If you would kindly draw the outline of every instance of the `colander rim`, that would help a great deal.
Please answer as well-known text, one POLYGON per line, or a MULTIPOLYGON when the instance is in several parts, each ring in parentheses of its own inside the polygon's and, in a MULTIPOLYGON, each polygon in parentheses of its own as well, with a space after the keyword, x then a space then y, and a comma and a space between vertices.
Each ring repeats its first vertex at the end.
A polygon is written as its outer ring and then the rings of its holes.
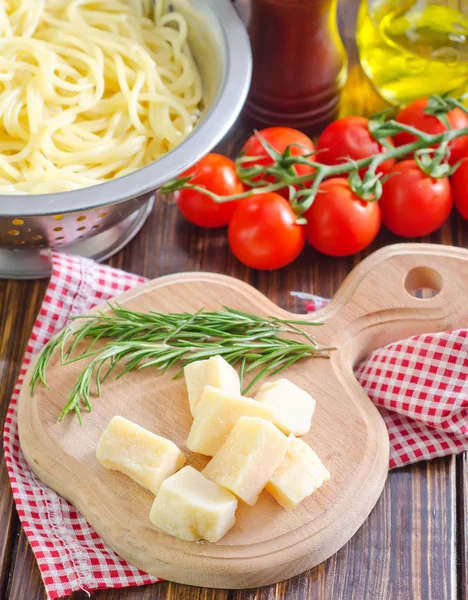
POLYGON ((252 72, 252 58, 248 34, 239 16, 229 0, 208 0, 205 5, 218 25, 222 40, 222 48, 224 59, 222 81, 215 101, 198 127, 178 146, 163 157, 132 174, 106 182, 76 190, 49 194, 23 195, 0 195, 0 218, 56 215, 84 211, 126 201, 153 191, 191 166, 212 149, 224 137, 236 120, 245 102, 249 88, 252 72))

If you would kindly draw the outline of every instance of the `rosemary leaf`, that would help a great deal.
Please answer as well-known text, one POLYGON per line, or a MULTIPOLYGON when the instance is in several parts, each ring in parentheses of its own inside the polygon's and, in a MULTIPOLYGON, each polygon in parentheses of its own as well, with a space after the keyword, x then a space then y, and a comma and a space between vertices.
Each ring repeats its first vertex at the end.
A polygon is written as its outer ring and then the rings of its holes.
POLYGON ((232 366, 239 366, 241 383, 248 373, 255 374, 243 393, 247 392, 261 379, 267 375, 275 375, 302 359, 319 356, 325 357, 332 348, 320 346, 303 327, 321 325, 306 320, 280 319, 273 317, 265 318, 227 307, 220 311, 204 311, 166 314, 153 311, 146 313, 131 311, 117 304, 108 304, 112 312, 73 318, 73 323, 45 346, 36 364, 30 383, 32 394, 39 383, 49 388, 46 377, 48 366, 55 351, 60 350, 62 364, 66 365, 88 359, 87 363, 70 392, 58 421, 73 411, 82 424, 82 410, 92 411, 91 396, 95 394, 100 397, 102 383, 113 373, 119 378, 134 370, 153 368, 163 374, 176 365, 182 366, 174 375, 174 379, 183 375, 183 366, 221 354, 232 366))

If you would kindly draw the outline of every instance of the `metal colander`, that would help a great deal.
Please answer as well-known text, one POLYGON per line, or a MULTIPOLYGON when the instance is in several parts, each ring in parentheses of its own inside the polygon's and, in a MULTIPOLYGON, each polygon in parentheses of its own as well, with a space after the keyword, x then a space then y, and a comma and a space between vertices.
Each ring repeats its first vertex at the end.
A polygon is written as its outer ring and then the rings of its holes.
POLYGON ((61 193, 23 196, 0 195, 0 278, 35 278, 49 276, 50 266, 41 256, 41 251, 47 248, 80 254, 102 261, 119 250, 138 232, 151 210, 157 189, 192 165, 215 146, 231 127, 240 112, 247 94, 251 75, 251 55, 247 34, 236 12, 228 0, 173 0, 172 4, 185 14, 190 27, 189 42, 203 80, 204 90, 205 112, 193 133, 180 145, 161 159, 134 173, 96 186, 61 193))

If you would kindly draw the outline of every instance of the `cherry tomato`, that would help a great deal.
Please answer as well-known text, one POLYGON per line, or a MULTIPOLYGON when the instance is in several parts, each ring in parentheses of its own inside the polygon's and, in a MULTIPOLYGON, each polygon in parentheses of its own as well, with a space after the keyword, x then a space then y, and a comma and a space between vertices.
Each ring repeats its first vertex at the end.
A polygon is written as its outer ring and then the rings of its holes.
POLYGON ((461 215, 464 219, 468 220, 468 153, 465 154, 466 160, 461 163, 461 164, 452 176, 451 181, 454 200, 455 205, 461 215))
MULTIPOLYGON (((412 126, 424 132, 431 134, 443 133, 447 129, 437 117, 425 113, 424 110, 427 106, 428 102, 427 98, 422 98, 411 103, 398 114, 396 121, 406 125, 412 126)), ((463 136, 452 141, 450 145, 451 153, 449 159, 450 164, 455 164, 459 159, 460 154, 468 148, 468 136, 463 136)), ((461 110, 457 108, 448 113, 447 117, 452 129, 459 129, 468 127, 468 116, 461 110)), ((394 138, 395 145, 399 146, 414 142, 416 138, 412 133, 402 132, 397 134, 394 138)))
MULTIPOLYGON (((328 165, 335 165, 344 163, 348 157, 354 160, 364 159, 379 153, 387 151, 385 147, 373 138, 368 128, 368 119, 356 116, 341 118, 327 126, 320 136, 317 145, 318 152, 316 158, 317 162, 328 165)), ((390 159, 381 164, 376 171, 385 174, 392 168, 395 163, 395 159, 390 159)), ((391 140, 387 138, 388 142, 393 145, 391 140)), ((366 170, 362 170, 362 175, 365 171, 366 170)))
POLYGON ((238 259, 249 267, 263 270, 281 268, 295 260, 302 250, 305 243, 305 234, 304 227, 296 223, 297 217, 287 201, 277 193, 267 193, 252 196, 241 200, 238 207, 229 224, 228 233, 231 250, 238 259))
MULTIPOLYGON (((288 146, 291 146, 290 153, 294 156, 303 156, 315 151, 315 146, 309 137, 297 130, 285 127, 271 127, 260 131, 249 138, 243 146, 241 153, 249 157, 259 157, 254 160, 243 163, 245 167, 251 167, 255 165, 270 166, 273 164, 273 160, 268 153, 261 141, 259 135, 276 150, 282 154, 288 146)), ((305 175, 312 172, 313 168, 306 165, 294 165, 295 173, 299 176, 305 175)), ((270 182, 274 181, 274 176, 264 176, 264 180, 270 182)), ((288 190, 282 190, 279 192, 287 198, 288 190)), ((259 175, 256 180, 262 179, 262 175, 259 175)))
POLYGON ((397 164, 394 168, 390 177, 383 185, 383 192, 380 202, 383 223, 392 232, 403 237, 418 237, 427 235, 439 228, 446 220, 450 213, 452 206, 452 194, 448 178, 435 179, 427 175, 419 168, 414 160, 408 160, 397 164))
MULTIPOLYGON (((234 162, 228 158, 212 153, 207 155, 180 176, 183 177, 192 176, 189 183, 200 186, 220 196, 226 196, 241 193, 246 189, 237 176, 234 162)), ((202 192, 187 188, 175 192, 176 201, 181 212, 185 218, 196 225, 207 228, 226 227, 238 205, 237 201, 218 203, 202 192)))
POLYGON ((331 256, 347 256, 359 252, 368 246, 378 234, 381 224, 380 208, 378 202, 368 202, 360 199, 351 189, 347 180, 343 178, 332 178, 321 183, 318 193, 311 207, 304 215, 307 220, 306 231, 308 241, 316 249, 324 254, 331 256))

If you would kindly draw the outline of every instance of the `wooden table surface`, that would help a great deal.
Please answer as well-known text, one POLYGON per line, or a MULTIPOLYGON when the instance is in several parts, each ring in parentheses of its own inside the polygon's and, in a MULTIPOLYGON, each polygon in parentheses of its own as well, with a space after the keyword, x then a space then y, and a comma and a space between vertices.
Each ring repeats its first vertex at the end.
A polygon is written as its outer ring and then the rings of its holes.
MULTIPOLYGON (((256 590, 230 591, 200 589, 168 583, 126 590, 102 591, 92 594, 95 600, 335 600, 460 600, 468 598, 467 573, 468 514, 466 457, 462 455, 418 464, 390 473, 383 495, 367 521, 348 544, 329 560, 310 571, 278 585, 256 590)), ((348 273, 364 256, 382 246, 399 240, 384 230, 366 252, 352 258, 332 259, 319 255, 309 247, 292 266, 277 272, 256 272, 241 265, 229 252, 224 231, 200 230, 181 220, 175 207, 158 203, 141 233, 126 248, 109 261, 111 265, 152 278, 175 272, 203 270, 230 274, 252 284, 278 304, 291 310, 303 308, 288 294, 292 290, 301 290, 327 296, 333 295, 348 273)), ((0 422, 2 426, 28 338, 48 282, 0 281, 0 422)), ((46 598, 39 571, 13 505, 5 464, 2 457, 0 469, 0 600, 42 600, 46 598)), ((349 83, 343 96, 343 114, 367 113, 380 104, 357 66, 354 32, 358 0, 340 0, 340 21, 351 64, 349 83)), ((441 230, 421 241, 468 246, 468 224, 454 214, 441 230)), ((244 123, 239 123, 219 150, 231 153, 238 149, 249 133, 244 123)), ((69 598, 83 600, 88 596, 80 591, 69 598)))

